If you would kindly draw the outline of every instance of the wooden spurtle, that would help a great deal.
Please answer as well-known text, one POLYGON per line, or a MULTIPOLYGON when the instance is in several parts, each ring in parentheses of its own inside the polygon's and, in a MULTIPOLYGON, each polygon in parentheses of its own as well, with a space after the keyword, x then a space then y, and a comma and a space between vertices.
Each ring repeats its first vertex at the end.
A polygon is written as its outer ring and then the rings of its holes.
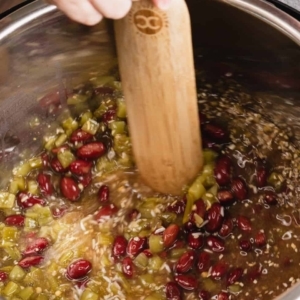
POLYGON ((162 11, 155 7, 150 0, 141 0, 134 3, 130 13, 124 18, 115 22, 116 40, 120 72, 127 108, 130 134, 132 138, 133 152, 138 169, 145 183, 158 192, 176 195, 180 194, 184 185, 189 184, 201 169, 203 163, 196 89, 190 22, 188 10, 184 0, 173 0, 170 9, 166 11, 162 11))

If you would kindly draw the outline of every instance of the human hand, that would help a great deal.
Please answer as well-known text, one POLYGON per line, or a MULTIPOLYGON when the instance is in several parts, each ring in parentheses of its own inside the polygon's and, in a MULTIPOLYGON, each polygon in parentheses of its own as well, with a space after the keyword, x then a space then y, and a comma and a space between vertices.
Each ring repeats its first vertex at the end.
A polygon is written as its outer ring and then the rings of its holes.
MULTIPOLYGON (((133 2, 138 0, 48 0, 52 3, 58 7, 62 11, 70 18, 75 21, 83 24, 92 26, 100 22, 103 17, 114 19, 119 19, 124 17, 129 11, 133 2)), ((171 1, 172 0, 152 0, 154 4, 158 7, 163 10, 167 9, 171 1)))

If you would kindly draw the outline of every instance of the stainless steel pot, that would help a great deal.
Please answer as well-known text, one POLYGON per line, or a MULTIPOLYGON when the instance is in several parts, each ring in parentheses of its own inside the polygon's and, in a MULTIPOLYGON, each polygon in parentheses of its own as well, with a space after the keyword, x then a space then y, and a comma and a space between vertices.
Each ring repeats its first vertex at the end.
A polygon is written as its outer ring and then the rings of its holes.
MULTIPOLYGON (((42 106, 37 100, 42 96, 54 90, 60 91, 59 104, 65 106, 65 91, 74 87, 95 73, 105 74, 116 67, 116 61, 112 30, 110 21, 102 22, 99 26, 88 28, 69 21, 53 7, 36 0, 1 20, 0 25, 0 84, 1 88, 0 99, 0 135, 1 139, 0 188, 7 184, 7 171, 23 157, 37 151, 40 146, 40 138, 49 128, 48 124, 54 124, 61 118, 54 110, 58 104, 50 96, 42 106)), ((300 104, 298 100, 300 92, 300 22, 270 4, 261 0, 189 0, 188 4, 191 12, 194 45, 195 49, 200 49, 202 55, 196 59, 201 68, 208 69, 217 66, 213 70, 218 72, 221 64, 230 62, 241 74, 242 85, 250 86, 253 91, 263 93, 265 101, 261 103, 261 112, 270 118, 275 115, 280 117, 281 123, 293 127, 298 145, 300 140, 300 104), (243 74, 244 69, 252 72, 243 74), (282 97, 274 97, 274 92, 282 97)), ((300 286, 297 285, 277 299, 300 299, 300 286)))

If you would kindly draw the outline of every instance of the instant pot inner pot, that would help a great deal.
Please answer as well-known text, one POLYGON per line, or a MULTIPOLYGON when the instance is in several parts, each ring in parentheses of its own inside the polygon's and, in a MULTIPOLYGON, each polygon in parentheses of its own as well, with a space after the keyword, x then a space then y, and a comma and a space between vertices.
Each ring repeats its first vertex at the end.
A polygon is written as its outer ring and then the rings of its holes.
MULTIPOLYGON (((66 94, 74 88, 96 74, 104 75, 118 70, 114 47, 112 23, 103 21, 99 26, 88 28, 74 23, 52 8, 42 14, 45 4, 34 2, 4 19, 0 25, 1 48, 0 83, 1 87, 0 124, 1 147, 0 170, 1 188, 5 188, 12 167, 22 159, 40 150, 42 136, 53 128, 65 115, 59 107, 66 107, 66 94), (43 101, 39 101, 44 95, 48 95, 43 101)), ((248 109, 256 111, 269 120, 292 131, 295 137, 294 143, 299 146, 300 136, 300 124, 299 120, 300 110, 299 96, 300 90, 300 55, 299 46, 277 29, 250 14, 222 2, 210 0, 196 1, 188 1, 192 21, 196 68, 202 73, 198 80, 198 88, 207 85, 213 88, 221 80, 225 82, 232 80, 246 93, 250 95, 251 100, 246 103, 248 109)), ((216 98, 220 91, 216 87, 214 91, 216 98)), ((237 96, 235 101, 240 101, 237 96)))

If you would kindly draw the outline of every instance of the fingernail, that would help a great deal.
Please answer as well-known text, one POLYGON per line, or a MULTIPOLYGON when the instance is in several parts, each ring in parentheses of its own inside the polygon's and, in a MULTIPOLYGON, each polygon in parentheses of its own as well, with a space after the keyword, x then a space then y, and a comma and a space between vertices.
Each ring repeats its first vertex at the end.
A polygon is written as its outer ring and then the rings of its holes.
POLYGON ((158 3, 158 7, 162 10, 166 10, 170 7, 171 1, 172 0, 159 0, 158 3))

